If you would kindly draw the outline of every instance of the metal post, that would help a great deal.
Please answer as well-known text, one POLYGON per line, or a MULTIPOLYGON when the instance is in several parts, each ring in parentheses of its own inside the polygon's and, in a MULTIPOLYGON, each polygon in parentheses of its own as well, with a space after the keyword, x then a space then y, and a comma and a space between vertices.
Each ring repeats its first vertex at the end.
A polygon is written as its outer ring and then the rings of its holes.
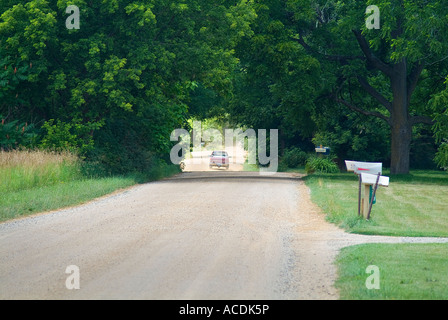
POLYGON ((370 217, 373 204, 377 189, 378 189, 379 182, 381 175, 381 173, 378 173, 378 175, 375 186, 372 197, 370 203, 369 211, 367 216, 367 220, 370 220, 370 217))
POLYGON ((361 214, 361 201, 362 185, 362 176, 361 174, 357 175, 359 176, 359 184, 358 201, 358 216, 362 215, 361 214))

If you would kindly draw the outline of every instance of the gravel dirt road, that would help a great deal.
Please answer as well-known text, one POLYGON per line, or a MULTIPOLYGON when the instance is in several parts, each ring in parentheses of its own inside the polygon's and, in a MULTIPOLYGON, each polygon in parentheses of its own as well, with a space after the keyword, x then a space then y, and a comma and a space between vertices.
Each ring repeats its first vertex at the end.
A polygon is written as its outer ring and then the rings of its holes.
MULTIPOLYGON (((298 175, 279 173, 273 176, 261 176, 257 173, 214 170, 204 172, 196 171, 186 172, 174 178, 138 186, 75 208, 44 214, 0 224, 0 299, 243 299, 311 299, 338 299, 338 293, 333 285, 337 275, 333 260, 343 246, 369 242, 404 242, 417 240, 402 238, 351 236, 325 221, 322 213, 310 200, 309 191, 298 175), (66 268, 72 265, 79 267, 80 286, 79 290, 67 290, 66 281, 71 274, 66 273, 66 268)), ((439 239, 426 239, 423 241, 442 241, 439 239)))

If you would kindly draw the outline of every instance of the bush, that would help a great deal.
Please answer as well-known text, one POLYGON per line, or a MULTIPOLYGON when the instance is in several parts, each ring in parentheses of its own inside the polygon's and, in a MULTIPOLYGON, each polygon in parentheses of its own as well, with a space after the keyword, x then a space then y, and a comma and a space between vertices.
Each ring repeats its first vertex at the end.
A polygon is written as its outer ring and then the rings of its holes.
POLYGON ((440 168, 445 170, 448 171, 448 140, 446 140, 446 141, 442 143, 436 156, 435 161, 440 168))
POLYGON ((331 159, 327 158, 311 157, 307 160, 305 167, 306 172, 309 174, 316 173, 314 172, 321 173, 339 173, 340 171, 336 163, 334 163, 331 159))
POLYGON ((26 123, 21 123, 17 120, 15 120, 8 122, 0 115, 1 122, 0 127, 0 149, 5 150, 12 150, 17 149, 21 147, 28 147, 32 148, 36 146, 36 142, 38 137, 37 131, 34 125, 26 123))
POLYGON ((171 165, 169 154, 162 151, 155 152, 150 150, 156 149, 150 132, 146 133, 135 123, 139 124, 137 120, 131 125, 119 117, 118 119, 108 119, 103 127, 94 133, 95 148, 86 154, 84 169, 90 174, 97 172, 104 176, 122 175, 126 176, 130 175, 135 176, 136 180, 141 183, 160 179, 180 172, 179 165, 171 165))
POLYGON ((44 129, 45 133, 40 145, 41 149, 50 150, 61 152, 62 151, 67 151, 83 155, 94 148, 94 141, 91 133, 101 127, 100 123, 94 124, 93 123, 85 124, 78 123, 74 120, 70 123, 65 123, 59 120, 51 119, 43 124, 42 129, 44 129))
POLYGON ((286 149, 282 158, 282 163, 288 167, 289 168, 296 168, 301 166, 305 166, 308 157, 307 153, 296 147, 292 147, 294 148, 286 149))

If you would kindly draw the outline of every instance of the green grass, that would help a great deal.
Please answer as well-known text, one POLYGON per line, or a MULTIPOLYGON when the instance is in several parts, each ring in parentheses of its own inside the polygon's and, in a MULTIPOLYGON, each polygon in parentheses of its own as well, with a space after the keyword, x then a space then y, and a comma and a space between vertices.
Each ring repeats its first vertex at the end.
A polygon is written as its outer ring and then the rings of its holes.
POLYGON ((259 169, 258 165, 253 164, 249 164, 246 160, 246 162, 244 162, 243 167, 243 171, 246 172, 254 172, 259 171, 259 169))
POLYGON ((168 177, 180 172, 178 167, 158 162, 147 172, 143 174, 135 174, 124 176, 98 177, 88 176, 83 172, 83 165, 75 156, 68 154, 59 154, 40 151, 13 151, 13 152, 0 152, 0 222, 2 222, 16 218, 78 205, 128 187, 141 183, 158 180, 168 177))
POLYGON ((50 185, 58 183, 81 179, 82 177, 80 163, 75 155, 67 153, 55 153, 40 151, 14 151, 10 152, 0 152, 0 193, 4 194, 10 192, 29 189, 31 188, 50 185))
MULTIPOLYGON (((373 207, 371 221, 357 217, 358 203, 358 178, 352 173, 310 175, 304 178, 311 191, 312 200, 321 207, 327 216, 327 220, 340 226, 349 232, 362 234, 425 237, 448 237, 448 173, 440 171, 413 171, 408 175, 391 176, 387 170, 384 175, 390 176, 390 187, 378 189, 377 202, 373 207)), ((448 244, 366 244, 344 248, 336 260, 339 276, 335 286, 340 290, 340 298, 354 300, 427 300, 448 300, 448 244), (366 268, 371 265, 378 266, 380 273, 380 290, 368 289, 365 284, 370 274, 366 274, 366 268)))
MULTIPOLYGON (((379 188, 377 194, 377 202, 373 207, 370 222, 358 217, 358 178, 352 173, 317 175, 311 175, 304 178, 311 191, 312 200, 321 207, 327 215, 327 220, 338 225, 352 233, 401 236, 430 237, 448 237, 448 173, 435 171, 414 171, 410 174, 402 176, 391 176, 389 188, 379 188)), ((389 175, 386 171, 383 175, 389 175)))
POLYGON ((296 173, 302 174, 306 174, 306 169, 304 167, 301 167, 297 168, 282 168, 279 172, 296 173))
POLYGON ((116 191, 136 184, 136 180, 132 177, 113 177, 109 178, 75 180, 64 183, 64 182, 47 186, 36 187, 29 189, 8 192, 1 197, 0 202, 0 222, 37 213, 49 211, 81 204, 116 191))
POLYGON ((6 168, 0 168, 0 191, 3 195, 5 193, 41 187, 50 185, 82 179, 79 163, 73 163, 63 162, 58 164, 47 164, 33 167, 23 166, 17 166, 6 168))
POLYGON ((335 285, 340 293, 340 299, 347 300, 448 300, 448 244, 369 244, 344 248, 338 257, 337 262, 339 273, 339 277, 335 285), (367 289, 366 282, 371 273, 366 273, 367 267, 372 265, 377 266, 379 271, 379 289, 367 289))

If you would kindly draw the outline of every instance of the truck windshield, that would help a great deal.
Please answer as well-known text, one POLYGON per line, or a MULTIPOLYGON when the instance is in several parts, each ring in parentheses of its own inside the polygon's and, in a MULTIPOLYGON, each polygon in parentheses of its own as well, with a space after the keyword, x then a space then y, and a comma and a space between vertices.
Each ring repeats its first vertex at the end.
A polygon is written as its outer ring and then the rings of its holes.
POLYGON ((212 156, 218 156, 218 157, 220 156, 225 157, 227 156, 227 152, 217 151, 216 151, 212 153, 212 156))

